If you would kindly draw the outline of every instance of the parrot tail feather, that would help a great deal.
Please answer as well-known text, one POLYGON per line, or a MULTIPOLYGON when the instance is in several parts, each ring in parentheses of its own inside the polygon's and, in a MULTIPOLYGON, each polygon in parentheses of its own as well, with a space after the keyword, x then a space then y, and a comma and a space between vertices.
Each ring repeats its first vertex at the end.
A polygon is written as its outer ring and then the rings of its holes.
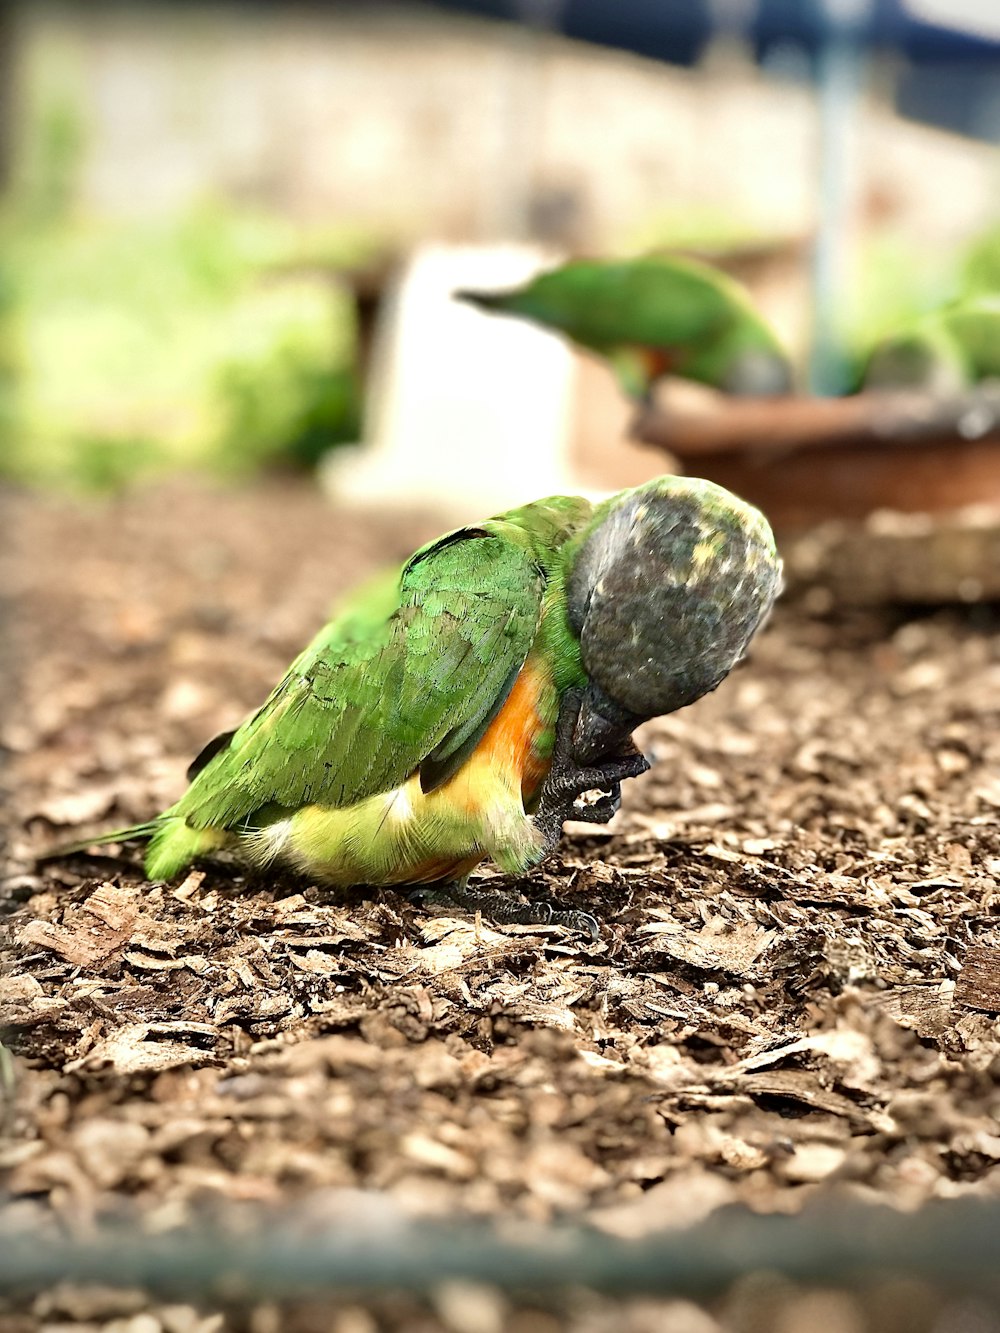
POLYGON ((222 847, 232 839, 228 831, 212 828, 192 828, 182 816, 168 816, 157 821, 146 855, 144 864, 147 877, 153 881, 170 880, 186 867, 196 858, 222 847))
POLYGON ((152 837, 158 827, 158 821, 154 820, 146 823, 114 830, 102 834, 90 835, 72 842, 59 844, 41 853, 35 858, 38 863, 54 860, 85 851, 92 847, 152 837))
POLYGON ((224 845, 230 838, 224 831, 210 828, 192 829, 181 816, 166 815, 148 822, 88 837, 52 848, 37 857, 36 862, 41 863, 83 852, 93 847, 139 839, 148 839, 150 843, 144 862, 146 874, 150 880, 158 881, 170 879, 197 857, 224 845))

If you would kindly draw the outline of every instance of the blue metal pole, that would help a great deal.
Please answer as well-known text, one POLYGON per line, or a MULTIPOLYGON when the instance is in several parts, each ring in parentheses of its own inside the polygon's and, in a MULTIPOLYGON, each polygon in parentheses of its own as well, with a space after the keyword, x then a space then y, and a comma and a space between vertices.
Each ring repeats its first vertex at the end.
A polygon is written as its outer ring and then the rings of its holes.
POLYGON ((843 393, 848 387, 848 364, 843 345, 839 312, 851 279, 852 231, 852 154, 855 138, 855 123, 865 67, 863 32, 871 11, 871 0, 817 0, 823 22, 823 38, 818 57, 817 73, 820 140, 819 173, 819 217, 812 261, 812 331, 809 365, 809 381, 812 392, 829 397, 843 393))

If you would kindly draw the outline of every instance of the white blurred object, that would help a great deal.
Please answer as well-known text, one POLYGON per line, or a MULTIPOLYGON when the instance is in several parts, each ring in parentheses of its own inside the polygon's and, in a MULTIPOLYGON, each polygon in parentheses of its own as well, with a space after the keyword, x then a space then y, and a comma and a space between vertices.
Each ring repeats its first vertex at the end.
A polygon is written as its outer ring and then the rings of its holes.
POLYGON ((963 30, 987 39, 995 39, 1000 36, 1000 9, 995 0, 904 0, 904 8, 924 22, 949 29, 963 30))
POLYGON ((486 314, 451 297, 456 289, 500 290, 517 286, 562 258, 527 245, 485 246, 426 246, 415 253, 388 300, 377 333, 368 398, 364 447, 333 450, 322 467, 323 483, 337 499, 360 504, 405 504, 445 507, 461 518, 477 517, 550 494, 580 492, 568 459, 575 363, 567 347, 556 337, 519 320, 486 314))

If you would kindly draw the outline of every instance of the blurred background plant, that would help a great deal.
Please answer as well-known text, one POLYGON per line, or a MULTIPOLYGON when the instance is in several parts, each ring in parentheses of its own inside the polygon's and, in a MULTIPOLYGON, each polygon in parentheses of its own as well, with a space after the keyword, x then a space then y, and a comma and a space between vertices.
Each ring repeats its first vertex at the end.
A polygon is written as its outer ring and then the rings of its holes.
MULTIPOLYGON (((833 394, 857 388, 872 346, 895 330, 956 297, 1000 289, 1000 242, 995 203, 1000 115, 991 85, 1000 24, 972 0, 950 7, 935 0, 699 0, 685 5, 596 5, 586 0, 477 0, 449 5, 338 5, 284 11, 281 6, 5 7, 0 45, 0 96, 6 109, 0 167, 0 470, 23 482, 105 488, 183 467, 241 476, 263 467, 311 468, 328 449, 362 439, 364 333, 357 274, 432 237, 452 243, 518 239, 566 255, 677 249, 717 261, 745 280, 814 389, 833 394)), ((587 409, 606 440, 618 432, 613 414, 587 409)))
POLYGON ((247 474, 263 466, 311 467, 326 448, 358 438, 360 401, 355 360, 354 306, 338 275, 365 254, 370 243, 354 228, 299 224, 273 210, 207 198, 162 214, 127 218, 95 215, 79 206, 80 178, 88 144, 83 115, 70 97, 61 91, 37 108, 21 129, 0 222, 0 469, 21 481, 103 489, 178 467, 202 466, 223 474, 247 474))
MULTIPOLYGON (((98 224, 51 216, 41 225, 13 211, 4 220, 3 307, 5 466, 14 476, 37 481, 65 480, 99 488, 166 467, 201 464, 228 472, 242 472, 277 461, 310 465, 324 448, 358 435, 351 303, 321 282, 289 270, 304 241, 278 219, 206 207, 172 221, 98 224)), ((340 253, 336 237, 330 245, 323 255, 340 253)))

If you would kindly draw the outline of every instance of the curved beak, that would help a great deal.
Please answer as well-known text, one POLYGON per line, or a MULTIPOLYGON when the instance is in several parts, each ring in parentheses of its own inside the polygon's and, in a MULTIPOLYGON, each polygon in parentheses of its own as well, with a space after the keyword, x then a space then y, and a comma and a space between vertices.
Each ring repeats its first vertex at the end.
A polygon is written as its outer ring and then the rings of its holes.
POLYGON ((643 720, 617 705, 591 681, 586 690, 579 711, 573 736, 574 759, 581 765, 590 764, 619 751, 632 732, 643 720))

